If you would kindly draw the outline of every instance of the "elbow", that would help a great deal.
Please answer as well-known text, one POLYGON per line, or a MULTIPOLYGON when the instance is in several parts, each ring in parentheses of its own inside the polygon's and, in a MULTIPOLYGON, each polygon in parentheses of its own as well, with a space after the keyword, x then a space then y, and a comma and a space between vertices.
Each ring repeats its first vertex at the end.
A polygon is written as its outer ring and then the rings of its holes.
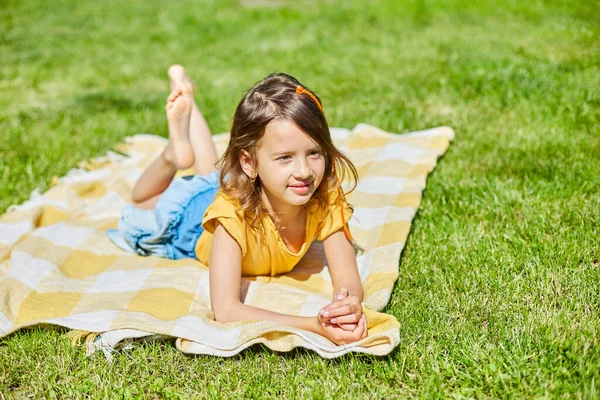
POLYGON ((221 323, 227 323, 231 322, 238 321, 237 314, 235 309, 235 305, 221 305, 217 306, 212 306, 213 316, 214 314, 214 320, 221 323))
POLYGON ((227 323, 235 321, 235 319, 228 313, 220 311, 222 310, 217 311, 213 310, 214 319, 216 322, 223 323, 227 323))

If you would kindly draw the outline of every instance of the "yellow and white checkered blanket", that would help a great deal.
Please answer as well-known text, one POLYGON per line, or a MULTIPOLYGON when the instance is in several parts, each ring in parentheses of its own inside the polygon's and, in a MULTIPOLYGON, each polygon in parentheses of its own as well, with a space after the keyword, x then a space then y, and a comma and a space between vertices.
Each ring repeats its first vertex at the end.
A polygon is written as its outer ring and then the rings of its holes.
MULTIPOLYGON (((21 205, 11 207, 0 219, 0 337, 24 327, 42 324, 52 324, 71 328, 74 336, 86 337, 89 352, 102 347, 106 352, 126 339, 148 336, 175 337, 177 348, 186 353, 231 356, 256 343, 262 343, 273 350, 288 351, 298 346, 309 348, 330 359, 352 351, 381 355, 389 353, 399 342, 399 323, 393 316, 377 312, 386 305, 398 275, 399 258, 426 185, 426 178, 454 136, 452 129, 445 127, 399 135, 387 133, 373 126, 360 124, 352 130, 332 128, 333 141, 354 161, 360 175, 359 187, 347 198, 355 208, 354 216, 349 223, 354 237, 363 251, 356 257, 365 291, 364 301, 369 331, 368 337, 350 345, 338 346, 318 335, 288 326, 267 321, 251 321, 223 324, 213 321, 209 302, 208 269, 193 259, 171 260, 133 255, 117 248, 106 236, 105 229, 115 227, 122 208, 130 199, 131 187, 143 170, 165 146, 166 138, 150 135, 136 135, 118 148, 126 156, 112 152, 72 170, 64 177, 54 180, 52 188, 43 194, 33 193, 30 200, 21 205)), ((315 242, 309 253, 293 271, 283 276, 242 279, 246 304, 285 313, 307 316, 315 315, 332 298, 332 286, 321 246, 315 242)), ((213 136, 219 152, 224 151, 228 138, 227 133, 213 136)))

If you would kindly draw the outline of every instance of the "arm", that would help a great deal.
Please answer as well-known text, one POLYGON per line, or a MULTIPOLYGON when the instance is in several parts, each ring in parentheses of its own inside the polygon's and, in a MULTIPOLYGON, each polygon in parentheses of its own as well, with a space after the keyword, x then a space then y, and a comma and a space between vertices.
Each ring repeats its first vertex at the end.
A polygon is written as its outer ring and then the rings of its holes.
POLYGON ((323 242, 323 244, 333 285, 334 294, 339 293, 341 289, 345 288, 350 296, 354 296, 358 297, 360 303, 363 299, 363 289, 358 271, 355 252, 352 244, 346 237, 344 232, 340 229, 326 238, 323 242))
POLYGON ((333 302, 322 310, 321 315, 329 322, 338 324, 345 329, 353 329, 355 325, 359 322, 362 315, 363 288, 360 280, 354 248, 352 244, 346 237, 344 231, 340 229, 326 238, 323 242, 325 252, 333 285, 334 293, 334 297, 333 302))
POLYGON ((241 302, 240 297, 241 269, 242 253, 238 244, 221 225, 218 225, 214 232, 209 271, 211 306, 217 321, 222 322, 249 320, 267 320, 285 324, 316 333, 326 337, 336 343, 349 343, 360 339, 366 330, 365 324, 354 331, 345 331, 325 323, 320 323, 318 317, 302 317, 278 313, 250 306, 241 302))

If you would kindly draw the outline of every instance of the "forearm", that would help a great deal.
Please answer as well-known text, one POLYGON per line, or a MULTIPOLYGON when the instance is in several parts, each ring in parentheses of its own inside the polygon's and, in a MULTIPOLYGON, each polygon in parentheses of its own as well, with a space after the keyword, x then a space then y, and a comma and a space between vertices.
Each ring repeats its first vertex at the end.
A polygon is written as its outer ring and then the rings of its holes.
POLYGON ((349 295, 355 296, 359 298, 361 303, 363 298, 363 290, 357 265, 356 257, 353 245, 348 241, 343 231, 338 231, 324 241, 324 246, 328 262, 330 275, 332 280, 334 297, 342 288, 347 289, 349 295))
POLYGON ((315 333, 319 333, 317 317, 304 317, 280 313, 275 312, 247 305, 240 302, 232 304, 227 307, 217 307, 216 311, 214 306, 216 320, 220 322, 227 322, 253 320, 265 320, 272 321, 292 326, 315 333))

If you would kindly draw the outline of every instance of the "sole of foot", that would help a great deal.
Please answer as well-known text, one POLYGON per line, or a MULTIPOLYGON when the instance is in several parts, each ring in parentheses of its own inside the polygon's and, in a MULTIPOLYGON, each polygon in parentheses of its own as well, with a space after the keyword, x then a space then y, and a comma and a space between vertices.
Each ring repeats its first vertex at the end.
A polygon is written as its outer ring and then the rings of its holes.
POLYGON ((169 142, 166 153, 169 161, 173 163, 178 169, 186 169, 192 166, 194 162, 194 156, 189 136, 189 129, 193 98, 191 92, 186 93, 180 90, 176 90, 171 93, 167 100, 166 110, 169 133, 169 142))

